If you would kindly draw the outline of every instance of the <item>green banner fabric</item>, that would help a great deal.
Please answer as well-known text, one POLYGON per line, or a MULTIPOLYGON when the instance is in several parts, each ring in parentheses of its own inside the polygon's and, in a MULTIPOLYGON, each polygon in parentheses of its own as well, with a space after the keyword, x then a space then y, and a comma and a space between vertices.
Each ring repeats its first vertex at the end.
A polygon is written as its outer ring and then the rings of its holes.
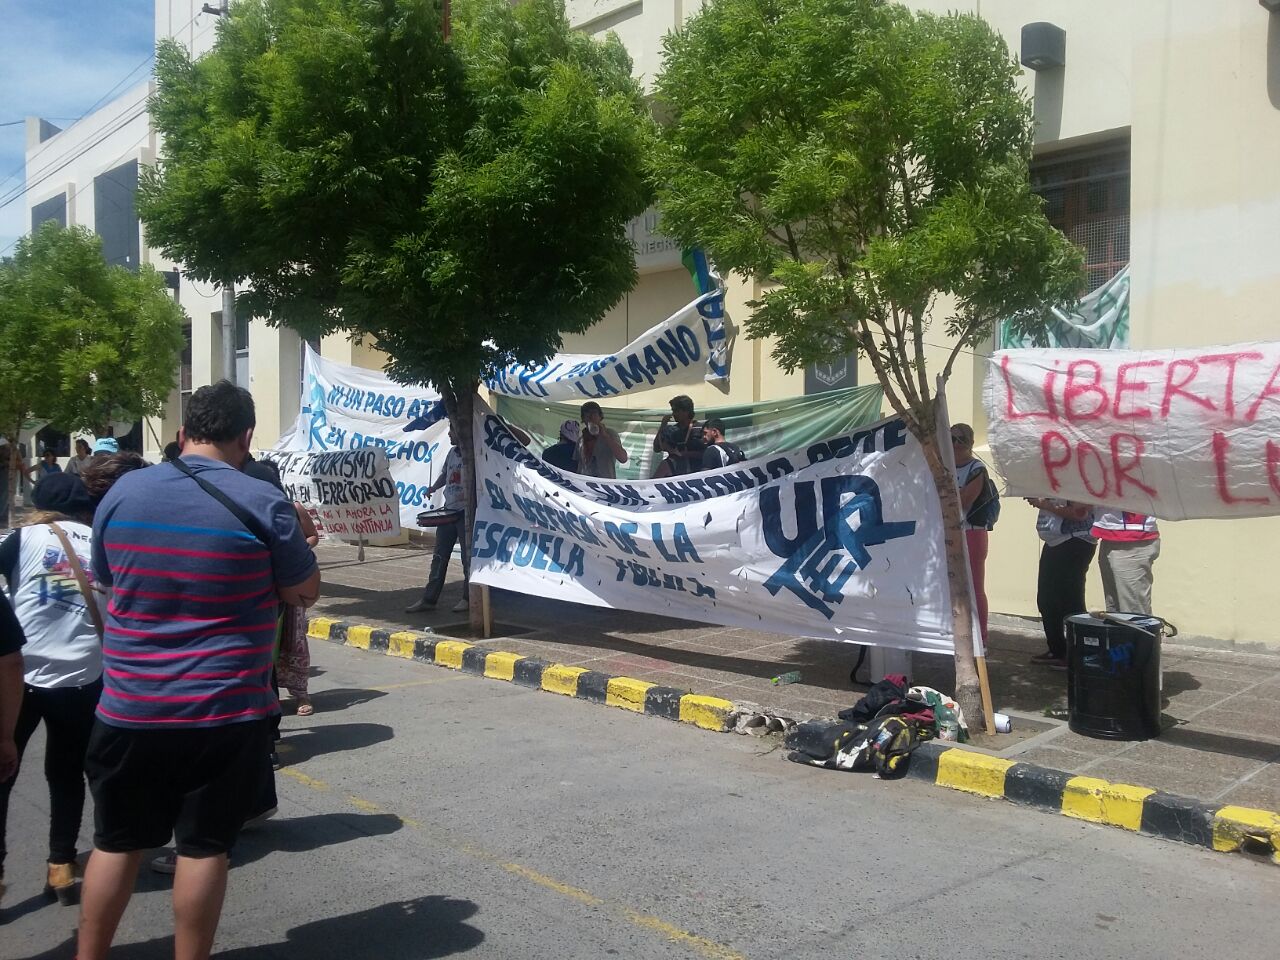
POLYGON ((1130 288, 1129 266, 1125 266, 1115 276, 1080 300, 1071 310, 1052 310, 1045 328, 1034 335, 1021 335, 1004 323, 999 326, 998 349, 1029 348, 1125 349, 1129 344, 1130 288))
MULTIPOLYGON (((782 400, 704 408, 697 410, 698 421, 717 417, 725 422, 727 439, 742 448, 748 459, 800 449, 821 439, 846 433, 880 419, 883 391, 879 385, 868 385, 782 400)), ((637 409, 603 406, 606 425, 617 431, 630 459, 618 468, 618 479, 638 479, 651 477, 662 455, 653 453, 652 442, 663 416, 669 414, 669 409, 637 409)), ((580 405, 539 401, 494 395, 495 412, 531 434, 531 449, 537 454, 558 441, 560 425, 567 420, 579 420, 580 405)))

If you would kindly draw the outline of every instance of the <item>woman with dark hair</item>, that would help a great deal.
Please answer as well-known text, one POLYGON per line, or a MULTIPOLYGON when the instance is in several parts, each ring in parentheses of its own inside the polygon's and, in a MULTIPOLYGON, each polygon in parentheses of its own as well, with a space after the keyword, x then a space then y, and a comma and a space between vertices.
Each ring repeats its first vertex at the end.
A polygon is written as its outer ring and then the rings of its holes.
MULTIPOLYGON (((305 608, 285 605, 275 666, 277 683, 288 691, 297 705, 296 716, 309 717, 315 712, 308 693, 310 661, 307 637, 307 621, 305 608)), ((271 461, 253 460, 244 465, 242 472, 273 485, 283 493, 284 490, 277 465, 271 461)), ((318 542, 318 532, 306 508, 295 501, 293 504, 306 542, 314 549, 318 542)))
MULTIPOLYGON (((50 794, 49 850, 45 894, 67 904, 75 902, 77 845, 85 798, 84 762, 102 684, 101 619, 98 597, 91 586, 92 501, 80 478, 63 472, 44 476, 33 490, 33 501, 40 512, 0 543, 0 573, 6 578, 15 612, 27 641, 24 651, 24 690, 14 737, 20 763, 24 748, 40 724, 46 725, 45 774, 50 794)), ((14 777, 0 784, 0 879, 3 875, 5 823, 14 777)))
POLYGON ((90 445, 85 439, 81 438, 75 441, 75 456, 69 459, 65 471, 74 475, 82 475, 84 469, 90 464, 92 457, 90 445))
POLYGON ((81 471, 81 478, 95 508, 110 489, 124 474, 149 466, 139 453, 129 451, 101 454, 94 456, 89 464, 81 471))

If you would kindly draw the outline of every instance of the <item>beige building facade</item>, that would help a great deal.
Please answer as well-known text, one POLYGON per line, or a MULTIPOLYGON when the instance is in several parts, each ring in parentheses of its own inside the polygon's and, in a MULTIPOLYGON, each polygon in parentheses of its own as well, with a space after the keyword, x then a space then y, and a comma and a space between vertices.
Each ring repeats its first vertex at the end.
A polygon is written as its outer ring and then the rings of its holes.
MULTIPOLYGON (((959 9, 985 18, 1019 57, 1024 25, 1048 22, 1065 32, 1065 65, 1023 72, 1023 88, 1033 100, 1037 124, 1035 181, 1052 220, 1086 249, 1092 284, 1101 284, 1127 263, 1131 272, 1130 346, 1150 348, 1221 344, 1280 338, 1276 314, 1280 298, 1280 30, 1280 17, 1251 0, 917 0, 908 6, 937 14, 959 9)), ((1187 634, 1280 647, 1280 620, 1275 616, 1280 570, 1272 544, 1280 537, 1280 519, 1162 522, 1162 554, 1155 567, 1155 610, 1187 634)), ((660 67, 661 38, 679 19, 700 9, 699 1, 576 0, 567 5, 579 28, 594 34, 614 30, 631 50, 638 74, 649 80, 660 67)), ((992 611, 1035 617, 1035 574, 1039 549, 1033 510, 1020 500, 1007 500, 991 544, 986 583, 992 611)), ((571 350, 612 349, 685 300, 689 275, 671 260, 646 270, 638 287, 593 330, 569 344, 571 350)), ((786 374, 773 363, 768 344, 737 339, 728 398, 735 400, 767 399, 805 391, 803 373, 786 374)), ((981 395, 985 356, 971 356, 958 366, 946 393, 952 418, 974 424, 979 455, 987 458, 981 395)), ((730 317, 741 322, 755 285, 732 277, 727 300, 730 317)), ((708 385, 691 391, 700 404, 714 404, 726 395, 708 385)), ((1103 606, 1096 563, 1089 587, 1090 606, 1103 606)), ((858 368, 859 383, 875 380, 865 361, 858 368)), ((657 406, 649 396, 636 396, 630 403, 657 406)))
MULTIPOLYGON (((1055 224, 1087 249, 1091 281, 1101 283, 1127 263, 1132 277, 1131 347, 1207 345, 1276 338, 1275 305, 1280 302, 1280 98, 1280 17, 1251 0, 922 0, 912 7, 939 13, 959 9, 980 15, 1002 34, 1018 57, 1024 25, 1048 22, 1065 32, 1065 64, 1022 71, 1025 90, 1034 100, 1037 129, 1035 181, 1055 224)), ((1262 520, 1163 523, 1163 553, 1156 566, 1155 609, 1187 634, 1280 646, 1272 539, 1280 536, 1280 517, 1262 520)), ((611 352, 692 299, 694 289, 675 245, 662 236, 656 210, 631 224, 641 281, 594 329, 565 343, 571 352, 611 352)), ((298 411, 302 345, 297 335, 254 320, 237 329, 237 368, 258 402, 260 443, 270 445, 298 411)), ((177 294, 191 319, 191 349, 165 416, 147 424, 142 434, 148 455, 155 456, 180 424, 183 394, 222 375, 221 291, 189 280, 146 245, 142 234, 139 256, 159 269, 178 272, 177 294)), ((631 51, 637 75, 648 84, 661 67, 662 37, 701 7, 701 0, 565 0, 573 25, 589 34, 616 33, 631 51)), ((769 344, 736 338, 728 387, 699 384, 687 390, 700 406, 762 400, 874 380, 868 364, 786 373, 774 362, 769 344)), ((1033 511, 1020 501, 1008 501, 992 538, 987 581, 992 611, 1034 616, 1037 547, 1033 511)), ((114 147, 144 164, 160 149, 143 118, 108 152, 86 152, 61 182, 42 183, 28 194, 32 210, 63 195, 66 222, 85 222, 84 184, 117 165, 114 147)), ((156 0, 156 38, 174 36, 198 54, 212 46, 215 17, 201 12, 202 0, 156 0)), ((979 398, 985 357, 972 355, 959 365, 946 393, 954 420, 974 423, 982 456, 986 423, 979 398)), ((28 156, 37 160, 90 139, 93 115, 66 131, 33 130, 28 156)), ((377 369, 382 359, 375 350, 332 336, 319 346, 324 357, 377 369)), ((725 301, 731 319, 741 326, 757 287, 731 276, 725 301)), ((632 406, 662 406, 666 393, 623 397, 632 406)), ((1089 602, 1101 606, 1101 587, 1094 569, 1089 602)), ((120 97, 98 113, 127 106, 120 97)))

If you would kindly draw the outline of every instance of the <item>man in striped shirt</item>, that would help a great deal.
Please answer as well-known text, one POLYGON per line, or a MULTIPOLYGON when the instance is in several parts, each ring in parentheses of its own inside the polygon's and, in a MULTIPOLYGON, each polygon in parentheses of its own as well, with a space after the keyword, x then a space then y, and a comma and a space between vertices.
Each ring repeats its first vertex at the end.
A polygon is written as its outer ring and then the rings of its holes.
POLYGON ((142 854, 174 838, 177 856, 174 885, 175 955, 181 959, 209 957, 225 891, 229 853, 264 777, 270 777, 271 717, 279 708, 269 682, 280 602, 308 606, 318 598, 320 575, 313 553, 304 540, 293 507, 274 486, 241 474, 256 422, 250 393, 225 381, 198 390, 190 400, 183 427, 181 460, 127 474, 105 495, 95 515, 93 552, 95 580, 108 592, 103 653, 104 687, 86 766, 95 805, 95 845, 84 880, 78 957, 87 960, 104 958, 131 894, 142 854))

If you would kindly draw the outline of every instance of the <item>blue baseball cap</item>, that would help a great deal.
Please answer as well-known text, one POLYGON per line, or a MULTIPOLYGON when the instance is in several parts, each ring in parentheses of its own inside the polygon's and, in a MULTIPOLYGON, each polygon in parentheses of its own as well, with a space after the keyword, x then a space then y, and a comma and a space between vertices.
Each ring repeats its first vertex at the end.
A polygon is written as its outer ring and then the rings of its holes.
POLYGON ((103 437, 96 440, 93 445, 91 452, 94 454, 101 453, 114 454, 119 452, 119 446, 117 440, 113 437, 103 437))

